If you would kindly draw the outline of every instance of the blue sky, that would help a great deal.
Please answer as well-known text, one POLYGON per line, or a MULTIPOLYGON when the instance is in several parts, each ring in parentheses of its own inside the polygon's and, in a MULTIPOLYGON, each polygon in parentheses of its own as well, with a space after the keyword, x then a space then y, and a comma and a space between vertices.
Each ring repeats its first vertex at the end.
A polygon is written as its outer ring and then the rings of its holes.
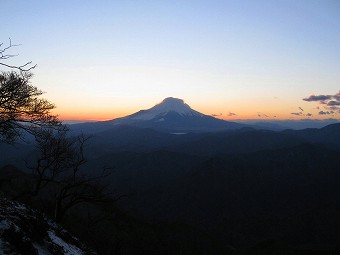
MULTIPOLYGON (((23 44, 12 51, 21 55, 10 61, 19 63, 31 60, 39 65, 35 70, 34 84, 46 92, 46 97, 57 104, 57 111, 63 118, 112 118, 128 114, 140 109, 150 107, 169 96, 182 98, 194 108, 207 114, 220 113, 226 118, 230 111, 238 114, 233 118, 257 118, 259 112, 280 118, 299 118, 289 113, 298 111, 298 107, 306 108, 315 118, 319 117, 316 103, 301 100, 312 94, 336 94, 340 88, 340 1, 300 1, 91 1, 35 1, 1 0, 1 41, 6 43, 10 36, 13 42, 23 44)), ((340 117, 336 115, 323 117, 340 117)))

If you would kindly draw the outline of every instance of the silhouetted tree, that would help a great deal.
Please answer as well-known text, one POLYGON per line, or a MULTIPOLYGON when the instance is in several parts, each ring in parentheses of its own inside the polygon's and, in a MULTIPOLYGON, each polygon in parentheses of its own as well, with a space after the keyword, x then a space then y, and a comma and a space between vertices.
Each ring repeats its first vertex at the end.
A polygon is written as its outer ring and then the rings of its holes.
POLYGON ((38 97, 44 93, 30 84, 31 73, 4 72, 0 74, 0 140, 11 141, 16 137, 20 136, 24 130, 34 135, 38 131, 37 127, 46 126, 52 127, 53 126, 59 126, 60 122, 56 116, 51 114, 51 110, 55 108, 55 106, 47 100, 38 97))
POLYGON ((112 203, 112 193, 107 191, 107 187, 101 181, 110 174, 105 169, 96 175, 92 173, 88 174, 84 173, 83 165, 87 162, 84 153, 84 149, 85 143, 89 138, 83 135, 72 137, 67 137, 67 128, 56 130, 46 129, 39 134, 36 138, 38 152, 38 156, 33 166, 29 166, 37 177, 33 195, 37 196, 45 186, 53 196, 54 204, 54 216, 57 222, 60 222, 64 217, 67 211, 78 204, 86 202, 90 203, 103 202, 107 201, 112 203))
POLYGON ((51 114, 51 110, 55 108, 55 106, 47 100, 39 97, 43 94, 43 92, 31 84, 32 73, 29 71, 36 67, 36 65, 32 66, 32 62, 28 62, 25 64, 18 66, 10 65, 3 62, 16 55, 7 54, 8 50, 19 45, 13 45, 10 39, 8 46, 4 47, 2 42, 0 45, 0 65, 12 69, 9 71, 0 73, 0 141, 12 142, 17 137, 22 135, 23 130, 35 135, 39 130, 37 127, 45 126, 54 127, 60 126, 61 123, 55 115, 51 114))

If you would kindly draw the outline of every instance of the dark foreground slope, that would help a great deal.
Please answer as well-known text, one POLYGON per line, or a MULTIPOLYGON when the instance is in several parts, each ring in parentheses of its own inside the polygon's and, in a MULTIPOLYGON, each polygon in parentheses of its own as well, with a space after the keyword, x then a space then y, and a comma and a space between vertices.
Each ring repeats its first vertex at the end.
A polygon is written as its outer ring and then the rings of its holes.
POLYGON ((28 207, 23 204, 6 199, 0 197, 0 254, 10 254, 14 255, 25 254, 29 255, 42 254, 47 255, 60 254, 75 255, 96 254, 93 252, 88 250, 79 240, 41 213, 28 207))
POLYGON ((78 236, 80 241, 73 237, 67 232, 47 218, 42 212, 46 213, 52 218, 54 213, 50 210, 54 203, 46 195, 50 193, 47 189, 36 197, 22 196, 22 191, 27 190, 34 180, 34 176, 24 173, 12 166, 6 166, 0 169, 0 194, 12 198, 10 199, 0 198, 0 255, 35 254, 66 254, 71 255, 88 254, 79 248, 81 243, 85 243, 99 254, 105 255, 118 254, 130 255, 139 254, 151 255, 162 254, 168 255, 177 254, 195 254, 199 255, 210 254, 233 254, 229 247, 225 245, 203 231, 187 224, 165 223, 153 223, 136 219, 120 209, 111 201, 91 202, 80 204, 69 211, 62 223, 63 227, 78 236), (13 201, 14 197, 24 200, 29 206, 13 201))

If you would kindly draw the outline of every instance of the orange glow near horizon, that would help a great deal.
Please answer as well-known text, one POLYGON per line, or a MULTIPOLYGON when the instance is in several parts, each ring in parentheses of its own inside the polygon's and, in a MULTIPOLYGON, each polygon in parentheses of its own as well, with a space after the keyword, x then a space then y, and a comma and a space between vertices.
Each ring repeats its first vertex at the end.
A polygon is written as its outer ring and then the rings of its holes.
MULTIPOLYGON (((305 113, 309 112, 313 112, 313 115, 309 117, 305 115, 300 116, 292 115, 291 112, 296 112, 300 109, 294 109, 297 107, 291 107, 287 105, 284 106, 280 105, 271 105, 269 111, 267 105, 263 104, 256 107, 254 105, 233 107, 230 111, 220 110, 227 107, 214 106, 196 107, 192 106, 193 109, 207 115, 213 116, 217 118, 229 121, 246 120, 297 120, 310 118, 311 119, 326 119, 334 116, 320 116, 315 113, 315 108, 305 108, 305 113)), ((72 110, 65 108, 58 108, 53 111, 53 113, 58 115, 61 120, 66 121, 101 121, 110 120, 130 115, 140 110, 148 109, 148 107, 131 107, 131 106, 126 109, 120 107, 115 110, 109 109, 110 110, 97 108, 93 109, 89 108, 85 109, 77 108, 72 110)))
POLYGON ((114 119, 132 114, 140 110, 149 109, 167 97, 181 98, 193 109, 204 114, 231 121, 251 119, 267 120, 274 119, 280 120, 319 119, 340 118, 340 71, 339 1, 282 1, 182 1, 139 1, 90 1, 60 1, 19 1, 3 1, 0 18, 4 47, 8 45, 7 37, 12 37, 13 44, 23 44, 6 53, 17 57, 8 59, 7 64, 16 66, 31 60, 38 66, 33 69, 32 84, 47 94, 42 95, 58 107, 53 111, 63 120, 84 121, 114 119), (321 96, 330 100, 326 101, 315 99, 321 96), (303 100, 314 95, 314 99, 303 100), (37 11, 45 15, 36 15, 37 11))
MULTIPOLYGON (((183 101, 193 109, 207 115, 213 116, 217 118, 230 121, 245 120, 290 120, 313 119, 319 119, 338 118, 340 115, 322 115, 318 114, 320 110, 328 111, 320 105, 302 101, 297 105, 296 99, 281 99, 273 97, 261 98, 246 98, 242 100, 233 99, 225 100, 221 98, 213 101, 200 98, 192 98, 183 101), (299 115, 291 113, 301 113, 299 115)), ((145 98, 139 97, 135 97, 129 101, 118 99, 111 101, 104 101, 99 105, 94 105, 76 104, 71 101, 60 104, 62 106, 54 109, 53 113, 58 115, 61 120, 68 121, 101 121, 110 120, 130 115, 141 110, 146 110, 161 102, 164 98, 160 100, 156 97, 145 98)))
POLYGON ((127 115, 122 114, 115 114, 107 112, 101 112, 81 111, 75 111, 63 112, 59 112, 55 111, 55 115, 56 113, 60 119, 64 121, 74 120, 75 121, 102 121, 114 119, 125 116, 127 115))

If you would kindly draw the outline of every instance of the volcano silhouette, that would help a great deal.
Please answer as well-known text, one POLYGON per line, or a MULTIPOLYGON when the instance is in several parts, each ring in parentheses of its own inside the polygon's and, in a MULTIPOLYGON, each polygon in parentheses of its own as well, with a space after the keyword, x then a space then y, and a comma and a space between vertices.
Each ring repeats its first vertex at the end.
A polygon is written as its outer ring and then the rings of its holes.
POLYGON ((162 102, 147 110, 142 110, 130 115, 110 121, 113 125, 129 125, 139 127, 156 129, 157 130, 169 132, 207 132, 231 129, 238 129, 246 126, 245 125, 233 122, 225 121, 199 112, 193 109, 181 99, 171 97, 167 97, 162 102))

